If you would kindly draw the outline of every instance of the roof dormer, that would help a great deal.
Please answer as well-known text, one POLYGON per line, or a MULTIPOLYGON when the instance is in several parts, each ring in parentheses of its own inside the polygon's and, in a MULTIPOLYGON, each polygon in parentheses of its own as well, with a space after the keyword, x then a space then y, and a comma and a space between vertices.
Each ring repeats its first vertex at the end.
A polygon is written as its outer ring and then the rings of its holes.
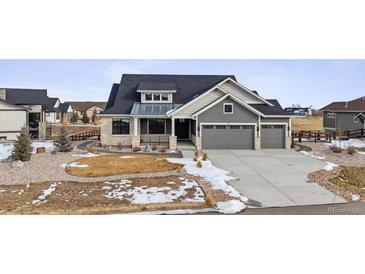
POLYGON ((176 88, 175 83, 163 82, 164 83, 154 82, 141 82, 138 87, 137 90, 138 93, 141 93, 141 103, 173 103, 173 93, 176 93, 176 88))

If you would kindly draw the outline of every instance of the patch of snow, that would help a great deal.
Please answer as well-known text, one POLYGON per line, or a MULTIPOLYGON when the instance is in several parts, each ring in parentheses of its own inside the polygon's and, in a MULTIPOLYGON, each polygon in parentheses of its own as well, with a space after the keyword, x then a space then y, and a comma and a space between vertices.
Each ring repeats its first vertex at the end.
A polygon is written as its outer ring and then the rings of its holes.
POLYGON ((38 197, 37 199, 32 201, 32 204, 39 204, 43 202, 45 202, 46 198, 50 195, 56 190, 57 182, 53 182, 48 189, 42 191, 42 192, 38 197))
POLYGON ((309 156, 316 159, 323 160, 325 159, 325 157, 317 156, 313 154, 306 151, 298 151, 301 153, 307 156, 309 156))
POLYGON ((78 162, 73 162, 68 164, 67 163, 66 167, 81 168, 85 168, 89 166, 90 165, 80 163, 78 162))
POLYGON ((203 208, 199 209, 177 209, 173 210, 157 211, 150 211, 136 212, 126 213, 129 215, 177 215, 196 214, 210 212, 216 212, 216 209, 212 208, 203 208))
POLYGON ((356 194, 354 194, 351 196, 351 200, 353 201, 357 201, 360 200, 360 196, 356 194))
POLYGON ((365 155, 365 152, 363 151, 357 151, 357 153, 361 155, 365 155))
POLYGON ((122 156, 119 158, 123 159, 127 159, 136 158, 135 156, 122 156))
POLYGON ((222 202, 218 202, 217 205, 217 211, 224 214, 233 214, 241 211, 246 208, 243 202, 238 200, 228 200, 230 201, 222 202))
POLYGON ((2 189, 0 189, 0 193, 6 192, 6 190, 2 189))
POLYGON ((150 187, 146 186, 134 187, 130 188, 131 186, 131 181, 127 180, 121 180, 120 183, 114 183, 112 189, 104 187, 102 188, 107 190, 104 195, 107 198, 123 200, 127 200, 133 204, 140 204, 163 203, 168 203, 176 201, 177 199, 181 199, 185 202, 205 202, 204 194, 202 190, 196 182, 187 180, 183 181, 181 186, 179 186, 176 190, 171 188, 167 186, 163 187, 150 187), (187 189, 194 189, 194 197, 182 199, 187 193, 187 189))
POLYGON ((71 156, 78 157, 87 158, 91 158, 99 156, 99 154, 96 154, 88 152, 89 153, 81 154, 75 154, 71 156))
POLYGON ((0 160, 5 160, 11 156, 12 151, 14 147, 12 144, 0 144, 0 160))
POLYGON ((235 180, 237 179, 227 175, 231 172, 221 169, 217 168, 208 160, 206 161, 202 161, 202 168, 197 167, 196 163, 193 159, 189 158, 168 158, 167 161, 174 163, 184 164, 184 168, 187 173, 193 175, 202 177, 206 180, 210 182, 212 189, 221 190, 229 196, 234 198, 238 198, 240 200, 231 200, 227 202, 217 203, 217 211, 222 213, 226 212, 233 213, 239 212, 245 208, 245 204, 244 203, 248 201, 248 198, 243 196, 236 190, 225 182, 235 180), (231 207, 231 209, 227 208, 231 207))
POLYGON ((365 142, 361 140, 357 139, 351 139, 347 140, 332 140, 331 144, 325 144, 328 146, 334 145, 338 147, 345 149, 349 147, 361 148, 365 148, 365 142))
POLYGON ((45 148, 46 152, 51 152, 54 148, 54 146, 53 141, 39 141, 37 142, 33 142, 32 145, 33 149, 32 153, 35 154, 37 149, 38 148, 43 147, 45 148))
POLYGON ((326 162, 324 166, 323 165, 323 170, 330 171, 334 169, 332 168, 339 166, 335 164, 330 162, 326 162))

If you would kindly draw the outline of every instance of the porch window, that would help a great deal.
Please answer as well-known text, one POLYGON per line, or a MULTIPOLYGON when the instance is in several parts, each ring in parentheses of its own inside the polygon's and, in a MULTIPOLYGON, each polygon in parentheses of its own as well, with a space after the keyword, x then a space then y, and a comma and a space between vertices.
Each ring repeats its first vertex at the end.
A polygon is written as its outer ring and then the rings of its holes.
POLYGON ((156 118, 158 119, 149 119, 148 127, 149 129, 149 134, 165 134, 165 119, 160 119, 156 118))
POLYGON ((129 119, 113 119, 112 124, 112 134, 115 135, 121 135, 121 134, 125 135, 129 135, 129 123, 130 123, 129 119))

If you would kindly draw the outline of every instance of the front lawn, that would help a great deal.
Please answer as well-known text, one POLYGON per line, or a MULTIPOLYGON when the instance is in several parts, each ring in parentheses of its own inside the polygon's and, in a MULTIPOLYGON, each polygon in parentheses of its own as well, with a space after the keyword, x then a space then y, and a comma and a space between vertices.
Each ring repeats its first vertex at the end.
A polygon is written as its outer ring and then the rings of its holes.
POLYGON ((153 173, 170 171, 179 169, 183 167, 183 165, 169 162, 161 157, 149 155, 136 155, 126 156, 106 155, 104 156, 93 157, 80 159, 73 163, 68 164, 65 168, 65 170, 68 174, 76 176, 97 177, 125 174, 153 173))
POLYGON ((206 201, 205 194, 194 179, 175 176, 143 178, 105 182, 84 183, 72 182, 56 182, 36 183, 28 185, 8 185, 0 186, 0 214, 104 214, 149 211, 159 210, 182 209, 197 209, 209 207, 206 201))

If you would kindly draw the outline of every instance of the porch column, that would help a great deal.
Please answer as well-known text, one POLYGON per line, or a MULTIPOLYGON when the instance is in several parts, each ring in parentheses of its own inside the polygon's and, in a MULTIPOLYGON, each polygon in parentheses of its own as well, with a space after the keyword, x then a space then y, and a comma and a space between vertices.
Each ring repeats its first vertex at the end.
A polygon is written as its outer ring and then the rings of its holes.
POLYGON ((134 122, 134 128, 133 126, 134 132, 134 136, 138 136, 138 118, 136 117, 135 116, 133 120, 134 122))
POLYGON ((172 117, 171 120, 171 136, 175 136, 175 118, 172 117))

